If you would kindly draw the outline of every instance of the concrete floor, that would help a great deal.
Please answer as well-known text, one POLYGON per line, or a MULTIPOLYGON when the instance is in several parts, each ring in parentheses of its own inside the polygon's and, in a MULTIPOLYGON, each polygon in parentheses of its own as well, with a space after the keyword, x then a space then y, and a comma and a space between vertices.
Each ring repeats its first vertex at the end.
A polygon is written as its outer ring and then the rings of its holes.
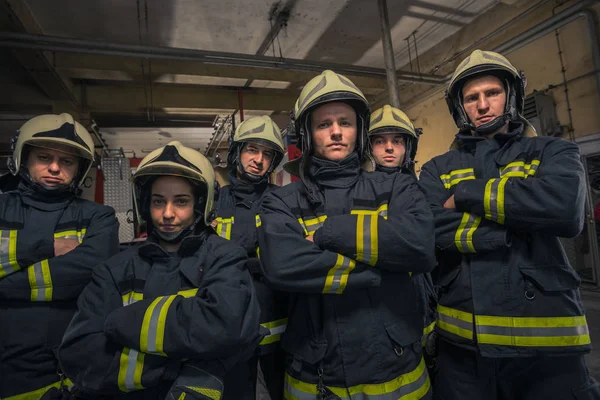
POLYGON ((589 370, 592 376, 598 381, 600 381, 600 292, 596 291, 593 292, 582 290, 582 296, 586 310, 586 316, 590 333, 593 349, 591 353, 586 356, 589 370))

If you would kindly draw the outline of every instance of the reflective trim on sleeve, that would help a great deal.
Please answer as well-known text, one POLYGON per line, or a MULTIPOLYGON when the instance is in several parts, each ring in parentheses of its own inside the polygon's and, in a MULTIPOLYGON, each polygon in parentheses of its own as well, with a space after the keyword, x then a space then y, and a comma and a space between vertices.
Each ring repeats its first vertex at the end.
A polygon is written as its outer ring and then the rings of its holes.
POLYGON ((484 192, 484 210, 486 219, 503 224, 505 219, 504 200, 504 188, 509 178, 500 178, 502 179, 492 178, 487 183, 484 192))
POLYGON ((460 252, 467 253, 475 253, 475 249, 473 243, 473 236, 475 232, 481 221, 481 217, 468 213, 464 213, 460 224, 455 234, 455 244, 460 252))
POLYGON ((455 170, 451 171, 447 174, 440 175, 440 179, 444 185, 444 187, 448 190, 453 186, 464 180, 475 180, 474 168, 467 168, 465 169, 455 170))
POLYGON ((198 288, 193 288, 191 289, 177 291, 177 295, 183 296, 185 298, 190 298, 196 296, 197 292, 198 292, 198 288))
POLYGON ((53 289, 51 275, 48 260, 43 260, 34 264, 27 269, 29 282, 31 290, 31 302, 48 302, 52 301, 53 289))
MULTIPOLYGON (((61 382, 59 381, 39 389, 25 393, 20 394, 8 397, 1 398, 3 400, 39 400, 46 392, 52 388, 57 388, 58 390, 61 386, 61 382)), ((65 386, 70 388, 74 385, 67 377, 63 382, 65 386)))
MULTIPOLYGON (((390 399, 411 400, 418 400, 423 398, 431 389, 431 384, 423 357, 418 366, 412 371, 401 375, 387 382, 376 384, 363 384, 345 388, 329 386, 325 381, 326 387, 333 393, 343 400, 357 399, 366 400, 386 400, 390 399)), ((286 373, 284 389, 286 399, 310 400, 314 400, 317 393, 317 385, 301 381, 292 377, 286 373)))
POLYGON ((164 343, 165 326, 168 310, 171 304, 178 295, 173 295, 171 296, 160 296, 155 299, 148 308, 145 313, 140 334, 140 350, 145 353, 167 356, 163 351, 164 343))
POLYGON ((17 230, 0 230, 0 279, 21 269, 17 262, 17 230))
POLYGON ((313 235, 316 231, 318 229, 323 226, 323 224, 327 218, 326 214, 320 216, 306 219, 302 218, 298 218, 298 221, 304 230, 305 236, 313 235))
POLYGON ((260 325, 268 329, 269 329, 269 334, 263 338, 260 344, 262 346, 271 344, 277 342, 281 341, 281 335, 286 331, 288 319, 286 318, 281 319, 265 323, 261 323, 260 325))
POLYGON ((57 232, 54 233, 54 238, 58 238, 73 239, 78 240, 81 244, 85 236, 87 230, 88 229, 84 228, 80 230, 69 230, 65 231, 57 232))
POLYGON ((122 295, 122 298, 123 306, 126 306, 134 303, 138 301, 143 300, 143 293, 141 293, 133 291, 130 291, 122 295))
POLYGON ((522 178, 524 179, 531 176, 534 176, 540 164, 540 160, 535 159, 528 163, 524 161, 519 161, 510 163, 505 166, 500 168, 500 177, 503 178, 515 177, 516 178, 522 178))
MULTIPOLYGON (((124 347, 121 353, 120 358, 118 378, 118 386, 121 391, 126 392, 144 389, 141 383, 145 354, 137 351, 137 350, 124 347)), ((123 306, 127 306, 143 299, 143 293, 131 291, 122 295, 123 306)))
POLYGON ((233 216, 229 218, 218 217, 214 220, 217 222, 217 226, 215 228, 216 233, 223 238, 230 240, 231 236, 232 225, 234 224, 234 218, 233 216))
POLYGON ((330 269, 326 278, 325 285, 323 291, 324 294, 342 294, 346 287, 350 272, 355 268, 355 261, 351 259, 338 254, 335 265, 330 269))
POLYGON ((257 228, 261 227, 262 223, 261 222, 260 216, 257 214, 255 217, 255 223, 257 228))
POLYGON ((118 377, 118 386, 121 391, 127 392, 144 389, 141 382, 144 363, 145 354, 137 351, 137 350, 125 347, 121 353, 118 377))
POLYGON ((591 343, 587 324, 585 316, 565 317, 522 317, 488 316, 475 316, 478 343, 512 346, 529 347, 561 347, 589 345, 591 343))
POLYGON ((473 322, 474 324, 473 314, 459 310, 454 309, 440 305, 437 306, 438 313, 438 319, 435 326, 442 330, 443 330, 457 336, 471 340, 473 339, 473 322))

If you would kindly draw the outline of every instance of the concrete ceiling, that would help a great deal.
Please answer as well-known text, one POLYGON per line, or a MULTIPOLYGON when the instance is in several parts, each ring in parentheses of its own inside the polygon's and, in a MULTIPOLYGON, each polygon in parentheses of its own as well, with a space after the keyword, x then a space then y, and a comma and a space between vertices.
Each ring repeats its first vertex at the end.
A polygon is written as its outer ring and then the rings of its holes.
MULTIPOLYGON (((107 145, 112 148, 137 149, 136 153, 162 144, 167 138, 158 132, 166 132, 193 147, 205 149, 214 134, 213 122, 218 115, 232 114, 239 109, 241 97, 245 116, 264 113, 272 114, 284 121, 301 88, 316 72, 251 65, 224 65, 180 59, 145 59, 125 54, 82 54, 78 51, 0 50, 0 74, 7 89, 0 97, 0 110, 7 117, 0 117, 0 147, 21 120, 41 110, 74 111, 88 127, 95 120, 107 145)), ((4 31, 100 41, 123 44, 156 46, 272 57, 382 69, 384 65, 378 9, 376 0, 170 0, 55 0, 4 0, 0 13, 0 30, 4 31)), ((422 54, 495 5, 498 0, 388 0, 388 11, 397 69, 418 72, 416 53, 422 54)), ((349 74, 368 97, 374 98, 386 90, 385 75, 349 74)))

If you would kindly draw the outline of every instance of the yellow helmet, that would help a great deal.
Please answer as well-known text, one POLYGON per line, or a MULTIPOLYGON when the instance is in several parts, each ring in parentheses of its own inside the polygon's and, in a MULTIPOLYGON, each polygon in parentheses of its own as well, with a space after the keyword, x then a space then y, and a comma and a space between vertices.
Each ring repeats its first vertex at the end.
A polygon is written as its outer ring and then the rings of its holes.
POLYGON ((248 142, 252 142, 268 146, 273 149, 276 153, 270 166, 265 175, 266 176, 278 166, 284 156, 285 148, 280 130, 269 116, 264 115, 250 118, 240 123, 229 139, 228 162, 229 166, 236 166, 241 169, 239 161, 240 154, 243 144, 248 142))
POLYGON ((296 130, 298 142, 298 147, 302 149, 303 154, 309 155, 312 150, 310 125, 308 117, 314 108, 325 103, 336 102, 345 102, 352 106, 356 112, 358 128, 357 131, 357 149, 361 160, 367 151, 367 123, 370 113, 368 101, 364 95, 351 80, 330 70, 325 70, 319 75, 309 81, 302 90, 300 95, 295 104, 294 111, 296 130))
POLYGON ((209 225, 213 217, 215 186, 215 175, 212 165, 204 155, 193 149, 184 146, 178 141, 172 141, 165 146, 157 149, 148 154, 141 162, 132 177, 136 210, 140 222, 146 215, 146 209, 149 205, 149 196, 143 193, 150 190, 146 187, 150 177, 167 176, 177 176, 192 180, 200 190, 195 208, 196 213, 203 216, 205 225, 209 225))
POLYGON ((518 70, 501 54, 489 51, 475 50, 464 60, 457 67, 452 77, 446 92, 446 101, 457 126, 462 131, 473 131, 477 134, 485 135, 496 131, 508 121, 518 121, 523 113, 526 81, 524 74, 518 70), (506 93, 506 102, 504 114, 491 121, 476 128, 467 116, 463 106, 462 89, 467 81, 476 77, 476 76, 495 75, 504 83, 506 93))
POLYGON ((421 133, 421 129, 416 129, 406 114, 399 109, 386 104, 385 106, 374 111, 371 115, 368 135, 370 137, 390 133, 397 133, 405 135, 406 154, 403 166, 410 166, 413 162, 417 151, 418 139, 421 133))
POLYGON ((18 135, 14 137, 11 145, 13 153, 8 165, 12 174, 16 175, 26 161, 24 157, 24 150, 26 145, 54 149, 69 153, 82 159, 78 176, 73 180, 75 189, 84 181, 94 160, 94 143, 92 138, 85 127, 78 122, 69 114, 65 113, 59 115, 51 114, 37 116, 25 122, 19 130, 18 135))

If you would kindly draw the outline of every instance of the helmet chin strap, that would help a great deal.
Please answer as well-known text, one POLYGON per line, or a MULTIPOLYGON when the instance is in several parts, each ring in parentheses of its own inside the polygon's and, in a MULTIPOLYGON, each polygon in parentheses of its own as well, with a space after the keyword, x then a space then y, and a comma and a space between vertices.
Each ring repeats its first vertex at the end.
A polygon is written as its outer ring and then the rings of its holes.
MULTIPOLYGON (((511 120, 510 113, 506 113, 500 116, 489 122, 481 125, 473 129, 474 134, 477 136, 486 136, 495 133, 503 127, 507 122, 511 120)), ((471 123, 472 127, 474 125, 471 123)))
POLYGON ((251 173, 246 172, 242 165, 238 161, 238 164, 237 169, 240 174, 241 178, 245 181, 252 184, 258 184, 263 182, 268 179, 268 172, 261 176, 262 175, 249 174, 251 173))
POLYGON ((157 236, 162 240, 169 243, 177 243, 181 241, 186 237, 193 233, 197 225, 204 216, 200 214, 189 227, 185 228, 178 232, 163 232, 158 229, 153 229, 157 236))

